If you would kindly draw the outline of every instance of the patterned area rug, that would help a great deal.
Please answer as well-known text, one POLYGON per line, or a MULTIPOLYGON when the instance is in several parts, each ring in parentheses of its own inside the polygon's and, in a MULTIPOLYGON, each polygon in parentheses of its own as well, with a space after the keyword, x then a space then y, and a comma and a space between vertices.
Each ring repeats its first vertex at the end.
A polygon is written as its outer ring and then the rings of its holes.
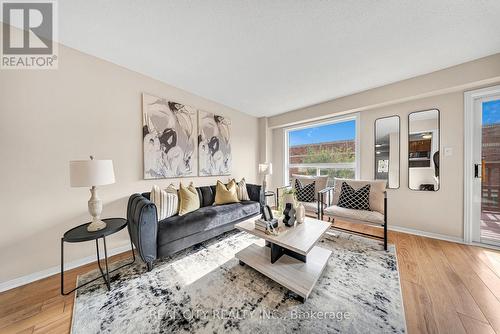
MULTIPOLYGON (((231 232, 158 262, 150 273, 139 259, 134 265, 118 270, 112 277, 112 290, 108 293, 103 284, 86 287, 78 291, 75 302, 72 329, 73 333, 229 333, 406 333, 406 327, 394 246, 390 244, 388 252, 383 251, 379 242, 343 233, 320 241, 319 246, 332 250, 332 255, 320 279, 305 303, 298 302, 296 295, 246 265, 240 266, 234 254, 252 243, 263 245, 263 240, 244 233, 231 232)), ((83 282, 98 274, 94 271, 79 277, 79 282, 83 282)))

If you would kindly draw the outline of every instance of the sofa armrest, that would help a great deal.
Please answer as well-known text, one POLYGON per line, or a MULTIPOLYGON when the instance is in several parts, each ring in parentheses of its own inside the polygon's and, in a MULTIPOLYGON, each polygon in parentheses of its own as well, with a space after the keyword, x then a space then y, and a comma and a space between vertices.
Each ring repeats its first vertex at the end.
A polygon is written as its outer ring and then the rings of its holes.
POLYGON ((334 187, 326 187, 318 192, 318 198, 322 204, 323 203, 326 206, 331 206, 333 201, 333 197, 334 187))
POLYGON ((247 190, 250 200, 257 202, 259 202, 261 207, 265 206, 265 198, 263 190, 261 185, 249 184, 247 184, 247 190))
POLYGON ((158 222, 156 205, 141 194, 133 194, 129 199, 127 209, 128 230, 132 241, 142 260, 147 263, 153 262, 157 257, 157 242, 158 222))

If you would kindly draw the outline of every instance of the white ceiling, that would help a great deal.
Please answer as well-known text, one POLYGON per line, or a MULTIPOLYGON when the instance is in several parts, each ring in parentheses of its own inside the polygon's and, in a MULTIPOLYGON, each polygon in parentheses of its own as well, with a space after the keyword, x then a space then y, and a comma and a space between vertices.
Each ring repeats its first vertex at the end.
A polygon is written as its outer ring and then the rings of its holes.
POLYGON ((500 0, 422 0, 418 1, 386 0, 327 1, 313 0, 278 1, 260 0, 193 1, 181 0, 160 1, 88 0, 59 0, 59 36, 62 43, 255 116, 269 116, 416 76, 492 54, 500 52, 500 0))

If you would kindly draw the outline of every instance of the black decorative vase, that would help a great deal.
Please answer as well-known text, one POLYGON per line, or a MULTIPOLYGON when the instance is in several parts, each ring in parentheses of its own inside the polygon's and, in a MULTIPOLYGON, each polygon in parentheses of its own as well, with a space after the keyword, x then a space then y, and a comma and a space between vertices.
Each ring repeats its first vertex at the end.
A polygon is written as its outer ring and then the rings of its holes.
POLYGON ((285 225, 290 227, 294 225, 296 217, 295 216, 296 211, 293 207, 291 203, 286 203, 285 208, 283 212, 284 215, 283 222, 285 225))

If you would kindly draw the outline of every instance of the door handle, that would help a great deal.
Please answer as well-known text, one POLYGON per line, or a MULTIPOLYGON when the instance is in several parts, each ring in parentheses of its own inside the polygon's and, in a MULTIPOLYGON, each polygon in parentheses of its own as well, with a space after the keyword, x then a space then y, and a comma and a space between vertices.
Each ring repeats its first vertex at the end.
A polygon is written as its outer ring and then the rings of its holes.
POLYGON ((481 178, 481 170, 482 164, 475 164, 474 167, 474 177, 477 178, 481 178))

